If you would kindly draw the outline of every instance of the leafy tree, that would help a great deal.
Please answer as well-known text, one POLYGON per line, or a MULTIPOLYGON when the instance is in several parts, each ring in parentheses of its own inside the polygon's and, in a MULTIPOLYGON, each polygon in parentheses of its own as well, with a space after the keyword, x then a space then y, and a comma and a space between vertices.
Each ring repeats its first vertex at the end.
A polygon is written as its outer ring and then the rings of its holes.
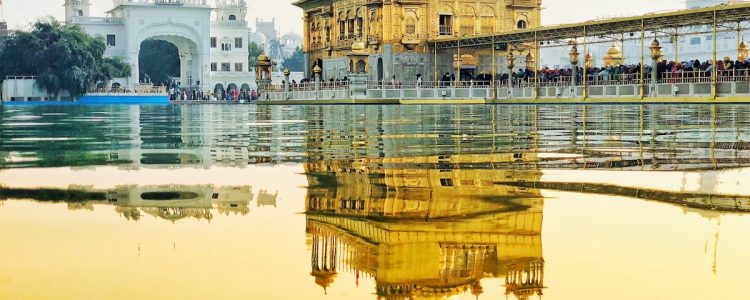
POLYGON ((287 58, 283 63, 284 67, 288 68, 291 72, 304 72, 304 54, 301 48, 297 47, 293 53, 291 57, 287 58))
POLYGON ((248 46, 248 63, 249 67, 254 69, 257 65, 257 59, 259 55, 263 52, 262 46, 261 46, 254 42, 251 42, 248 46))
POLYGON ((270 57, 275 60, 281 60, 282 58, 282 51, 283 45, 276 39, 270 41, 269 46, 269 57, 270 57))
POLYGON ((147 76, 151 83, 169 85, 173 76, 179 76, 180 72, 180 61, 177 47, 173 44, 162 40, 146 40, 141 45, 141 50, 139 53, 139 68, 140 72, 139 77, 141 81, 145 80, 147 76))
POLYGON ((51 18, 35 22, 29 32, 20 31, 15 33, 6 40, 0 52, 0 81, 9 75, 37 76, 36 84, 53 96, 67 90, 74 97, 80 96, 84 94, 99 81, 105 81, 111 79, 113 75, 129 75, 129 68, 111 59, 106 61, 103 56, 106 46, 103 39, 91 37, 77 25, 63 24, 51 18))

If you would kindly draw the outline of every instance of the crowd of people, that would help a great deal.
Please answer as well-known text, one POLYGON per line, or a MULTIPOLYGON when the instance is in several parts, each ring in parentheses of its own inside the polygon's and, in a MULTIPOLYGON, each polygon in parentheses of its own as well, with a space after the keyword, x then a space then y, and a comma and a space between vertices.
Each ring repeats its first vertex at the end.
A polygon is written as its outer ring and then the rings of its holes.
MULTIPOLYGON (((584 71, 583 67, 578 67, 575 73, 572 68, 554 68, 544 67, 538 71, 538 79, 532 69, 520 68, 515 72, 491 75, 482 73, 475 75, 462 72, 460 81, 456 82, 456 73, 446 72, 430 85, 445 87, 459 85, 489 86, 494 78, 499 85, 506 84, 511 80, 513 84, 532 84, 537 78, 541 84, 570 84, 574 73, 579 84, 583 81, 584 71)), ((660 82, 675 82, 679 79, 690 80, 696 80, 710 78, 713 71, 713 65, 710 60, 702 61, 696 59, 682 62, 668 61, 664 60, 656 64, 657 78, 660 82)), ((589 84, 625 84, 640 80, 641 64, 620 64, 601 67, 590 67, 585 69, 586 79, 589 84)), ((725 59, 716 62, 718 78, 736 77, 740 76, 745 77, 750 76, 750 60, 741 61, 725 59)), ((373 87, 397 89, 407 87, 423 86, 423 78, 420 73, 414 79, 403 82, 394 75, 389 81, 382 80, 369 84, 373 87)), ((348 78, 340 80, 331 79, 326 82, 321 82, 321 88, 348 85, 348 78)), ((651 65, 644 65, 643 70, 645 79, 649 81, 652 69, 651 65)), ((298 86, 296 82, 292 82, 292 90, 296 90, 298 86)), ((312 82, 306 78, 299 82, 303 84, 312 82)))
POLYGON ((204 91, 197 88, 190 88, 184 89, 177 84, 168 88, 167 92, 170 100, 177 101, 183 101, 187 100, 198 101, 224 101, 239 102, 240 100, 247 101, 254 101, 259 99, 260 93, 255 89, 248 90, 232 88, 226 90, 218 88, 212 92, 211 90, 204 91))

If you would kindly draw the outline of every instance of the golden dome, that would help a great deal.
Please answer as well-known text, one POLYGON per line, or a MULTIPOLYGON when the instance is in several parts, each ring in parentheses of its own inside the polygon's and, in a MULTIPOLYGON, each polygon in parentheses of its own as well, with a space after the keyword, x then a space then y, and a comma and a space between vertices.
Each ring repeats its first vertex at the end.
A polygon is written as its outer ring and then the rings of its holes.
POLYGON ((607 54, 610 55, 620 55, 621 57, 622 53, 621 50, 615 45, 613 44, 608 50, 607 54))
POLYGON ((270 58, 262 52, 259 56, 258 55, 257 61, 262 62, 270 62, 270 58))
POLYGON ((285 76, 289 76, 290 75, 290 71, 289 71, 288 67, 285 67, 284 71, 283 69, 283 73, 285 76))
POLYGON ((603 58, 603 62, 605 66, 618 65, 622 64, 623 62, 623 58, 622 51, 613 43, 611 47, 608 49, 607 53, 603 58))
POLYGON ((593 56, 590 51, 587 51, 586 55, 585 56, 584 65, 586 68, 590 68, 593 67, 593 56))
POLYGON ((364 52, 365 50, 365 45, 363 42, 359 41, 352 43, 351 48, 352 52, 364 52))
POLYGON ((315 64, 314 69, 313 67, 313 72, 316 73, 321 73, 322 71, 322 70, 318 64, 315 64))
POLYGON ((744 39, 739 45, 739 49, 747 49, 747 46, 745 42, 744 43, 744 39))

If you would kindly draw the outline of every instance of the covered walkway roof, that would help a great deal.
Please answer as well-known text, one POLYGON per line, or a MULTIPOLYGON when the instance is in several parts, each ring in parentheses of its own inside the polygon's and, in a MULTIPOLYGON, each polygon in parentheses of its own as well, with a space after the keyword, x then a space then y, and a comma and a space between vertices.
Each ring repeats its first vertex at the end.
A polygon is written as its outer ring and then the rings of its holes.
POLYGON ((567 40, 587 36, 598 36, 645 31, 651 32, 682 27, 713 25, 715 16, 717 24, 735 23, 750 20, 750 3, 743 3, 739 4, 723 5, 704 8, 692 9, 661 13, 653 13, 631 17, 624 17, 590 21, 568 24, 538 27, 521 30, 514 30, 494 34, 470 36, 457 38, 444 38, 428 41, 438 49, 444 49, 460 47, 490 47, 492 43, 511 42, 524 43, 538 41, 552 41, 567 40))

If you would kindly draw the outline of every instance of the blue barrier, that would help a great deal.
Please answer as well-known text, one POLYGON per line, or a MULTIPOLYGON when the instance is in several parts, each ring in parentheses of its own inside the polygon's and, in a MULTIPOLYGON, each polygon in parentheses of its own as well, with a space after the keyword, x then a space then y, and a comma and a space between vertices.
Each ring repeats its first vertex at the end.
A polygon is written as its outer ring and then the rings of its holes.
POLYGON ((78 101, 79 104, 153 104, 166 105, 170 103, 167 95, 87 95, 81 97, 78 101))

